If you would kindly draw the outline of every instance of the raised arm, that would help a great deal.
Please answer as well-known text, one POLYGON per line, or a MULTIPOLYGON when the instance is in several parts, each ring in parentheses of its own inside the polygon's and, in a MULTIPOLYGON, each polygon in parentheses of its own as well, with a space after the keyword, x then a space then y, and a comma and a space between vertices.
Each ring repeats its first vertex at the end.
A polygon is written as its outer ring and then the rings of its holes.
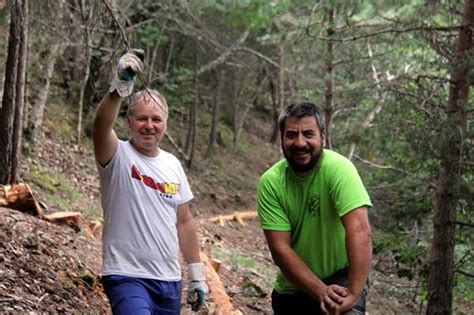
POLYGON ((97 161, 103 166, 107 165, 115 152, 118 143, 118 139, 113 129, 113 127, 118 115, 122 98, 131 95, 133 88, 134 79, 136 74, 141 72, 142 68, 142 60, 140 59, 142 52, 139 50, 131 50, 122 56, 118 61, 109 90, 102 99, 97 109, 93 124, 93 136, 94 150, 97 161))
POLYGON ((113 129, 114 124, 118 115, 122 98, 115 92, 107 92, 101 101, 97 109, 93 124, 93 136, 94 150, 97 161, 103 166, 107 165, 115 152, 118 143, 118 139, 113 129))

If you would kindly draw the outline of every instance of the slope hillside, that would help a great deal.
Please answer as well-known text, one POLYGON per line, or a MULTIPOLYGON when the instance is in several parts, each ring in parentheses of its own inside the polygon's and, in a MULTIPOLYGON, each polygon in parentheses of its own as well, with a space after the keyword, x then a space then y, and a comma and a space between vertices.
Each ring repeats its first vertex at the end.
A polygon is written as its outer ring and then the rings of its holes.
MULTIPOLYGON (((0 286, 0 309, 8 313, 42 312, 65 313, 111 313, 102 290, 99 279, 100 267, 100 236, 95 238, 84 230, 90 221, 101 219, 97 176, 90 141, 86 137, 80 146, 73 141, 75 117, 70 109, 60 101, 49 105, 43 130, 34 152, 22 157, 22 180, 32 186, 35 196, 47 206, 46 212, 69 211, 82 212, 81 231, 77 232, 70 227, 52 224, 15 210, 0 208, 0 241, 1 245, 0 260, 2 279, 0 286)), ((236 307, 245 314, 271 314, 270 296, 275 269, 256 218, 245 219, 242 223, 232 220, 221 222, 213 220, 219 215, 227 215, 242 211, 255 210, 255 186, 259 175, 279 157, 279 149, 266 143, 272 131, 269 122, 255 113, 245 124, 241 147, 237 151, 226 145, 219 148, 215 154, 207 156, 207 143, 197 143, 194 163, 188 171, 190 181, 196 197, 191 209, 198 218, 202 252, 221 263, 218 274, 227 293, 236 307)), ((384 266, 386 275, 374 271, 369 306, 369 314, 415 314, 417 309, 403 286, 412 286, 395 279, 389 270, 390 263, 378 260, 378 264, 384 266)), ((171 120, 169 133, 175 138, 184 127, 171 120)), ((201 314, 213 314, 215 305, 210 299, 201 314)), ((223 143, 230 143, 229 132, 222 126, 223 143)), ((171 144, 165 141, 163 147, 179 155, 171 144)), ((207 126, 202 119, 199 130, 204 133, 207 126)), ((191 313, 189 307, 183 303, 183 314, 191 313)), ((123 124, 119 123, 119 134, 124 135, 123 124)), ((207 139, 202 135, 197 139, 207 139)))

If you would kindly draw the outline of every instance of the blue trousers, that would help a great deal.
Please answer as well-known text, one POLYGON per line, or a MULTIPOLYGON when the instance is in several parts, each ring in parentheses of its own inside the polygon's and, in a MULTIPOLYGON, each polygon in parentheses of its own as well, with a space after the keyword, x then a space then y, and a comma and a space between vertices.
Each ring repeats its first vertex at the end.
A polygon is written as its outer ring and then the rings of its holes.
POLYGON ((171 315, 180 314, 182 285, 181 281, 163 281, 151 279, 129 277, 117 275, 110 275, 102 277, 102 283, 106 294, 110 302, 113 314, 116 315, 127 315, 131 314, 142 315, 158 314, 171 315))

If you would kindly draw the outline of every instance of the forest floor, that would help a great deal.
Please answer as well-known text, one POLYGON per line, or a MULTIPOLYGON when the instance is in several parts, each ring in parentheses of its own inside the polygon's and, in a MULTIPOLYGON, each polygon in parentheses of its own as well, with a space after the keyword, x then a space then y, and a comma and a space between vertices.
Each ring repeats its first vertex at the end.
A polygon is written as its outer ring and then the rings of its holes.
MULTIPOLYGON (((84 231, 88 223, 101 217, 97 174, 89 142, 83 146, 73 144, 63 137, 69 130, 63 130, 52 122, 46 122, 44 128, 45 132, 38 143, 38 149, 23 160, 23 181, 30 184, 37 199, 48 205, 47 212, 66 211, 79 211, 84 215, 79 232, 67 226, 53 224, 15 210, 0 207, 0 273, 2 280, 0 284, 0 310, 4 313, 65 313, 110 314, 110 309, 100 283, 101 251, 100 235, 95 237, 84 231)), ((201 250, 210 257, 221 262, 218 274, 224 287, 234 306, 244 314, 271 314, 270 295, 275 274, 275 268, 257 219, 246 219, 243 224, 236 221, 227 221, 222 225, 209 219, 219 215, 231 214, 237 211, 255 210, 255 185, 260 173, 274 161, 275 149, 264 143, 257 130, 256 134, 250 136, 246 153, 239 156, 221 152, 209 160, 198 160, 188 175, 196 197, 192 210, 199 223, 201 250)), ((371 286, 368 302, 368 314, 418 314, 420 305, 416 301, 417 284, 397 277, 392 271, 391 261, 388 257, 376 256, 374 262, 378 269, 371 274, 371 286)), ((209 298, 201 314, 214 314, 214 301, 209 298)), ((189 307, 183 301, 182 314, 191 314, 189 307)), ((58 112, 57 116, 62 117, 66 113, 58 112)))

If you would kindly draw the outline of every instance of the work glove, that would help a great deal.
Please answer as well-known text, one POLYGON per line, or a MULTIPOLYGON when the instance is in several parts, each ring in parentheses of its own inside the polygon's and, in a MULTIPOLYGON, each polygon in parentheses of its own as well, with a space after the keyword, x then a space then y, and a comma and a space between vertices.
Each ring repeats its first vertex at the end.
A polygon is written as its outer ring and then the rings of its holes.
POLYGON ((197 311, 204 305, 206 295, 210 292, 207 284, 205 280, 204 265, 201 263, 193 263, 188 265, 188 272, 190 281, 188 285, 187 303, 190 304, 193 311, 197 311))
POLYGON ((109 92, 117 91, 118 94, 122 97, 126 97, 132 94, 133 90, 134 81, 136 74, 141 73, 143 65, 144 54, 143 50, 139 49, 131 49, 119 58, 109 90, 109 92))

